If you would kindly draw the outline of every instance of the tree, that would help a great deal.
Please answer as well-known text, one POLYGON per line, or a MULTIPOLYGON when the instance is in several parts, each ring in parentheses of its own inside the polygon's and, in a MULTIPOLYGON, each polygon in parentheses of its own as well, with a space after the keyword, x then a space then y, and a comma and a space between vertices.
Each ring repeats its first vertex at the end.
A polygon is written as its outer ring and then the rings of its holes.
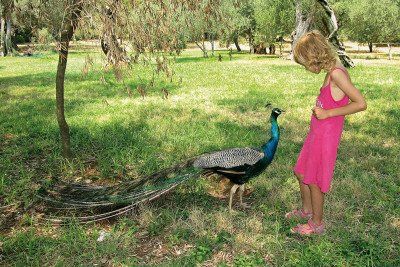
POLYGON ((41 20, 40 7, 46 1, 40 0, 0 0, 0 40, 0 54, 11 54, 14 50, 18 50, 17 42, 27 42, 32 41, 31 37, 38 35, 38 31, 45 26, 41 20), (5 36, 5 28, 7 28, 7 33, 5 36), (5 20, 7 16, 8 20, 5 20), (6 38, 7 42, 4 42, 6 38))
MULTIPOLYGON (((14 16, 14 22, 13 24, 16 32, 21 32, 30 33, 30 35, 36 37, 38 41, 39 35, 39 30, 45 31, 44 29, 46 26, 41 19, 40 6, 43 1, 41 0, 19 0, 15 1, 14 16)), ((29 41, 33 41, 36 39, 31 39, 29 41)))
POLYGON ((65 75, 67 63, 69 47, 69 44, 77 27, 83 11, 84 5, 82 0, 66 0, 62 1, 51 0, 42 2, 41 10, 44 17, 47 22, 47 26, 50 28, 58 43, 58 49, 59 55, 56 78, 56 110, 57 120, 60 130, 62 149, 62 155, 69 159, 72 155, 70 144, 70 136, 69 127, 65 119, 64 100, 64 87, 65 75))
POLYGON ((3 9, 1 1, 0 3, 0 56, 4 56, 5 51, 4 44, 4 28, 5 22, 3 16, 3 9))
MULTIPOLYGON (((214 57, 214 42, 218 36, 222 40, 224 35, 226 36, 233 32, 236 26, 238 15, 239 17, 238 11, 236 7, 237 5, 236 0, 222 0, 217 7, 218 13, 215 13, 214 16, 210 16, 207 34, 208 34, 211 43, 212 49, 212 54, 214 57)), ((236 39, 236 43, 238 46, 238 42, 236 39)), ((210 3, 214 3, 211 0, 210 3)))
POLYGON ((296 28, 292 35, 292 50, 298 39, 305 33, 313 29, 318 29, 327 37, 329 41, 337 50, 337 52, 341 61, 345 67, 352 67, 355 65, 345 52, 344 46, 339 41, 338 32, 339 26, 334 12, 327 0, 296 0, 296 28))
POLYGON ((183 10, 184 12, 179 15, 186 17, 186 33, 187 39, 193 41, 203 51, 203 57, 208 57, 208 53, 205 44, 206 39, 210 40, 211 44, 212 54, 214 54, 214 42, 218 36, 225 36, 232 31, 235 26, 234 23, 237 11, 234 6, 234 1, 230 0, 195 0, 195 5, 189 4, 187 9, 183 10))
MULTIPOLYGON (((141 54, 147 54, 143 59, 150 61, 152 55, 156 55, 157 70, 165 72, 170 77, 172 73, 166 62, 166 57, 158 52, 179 52, 182 47, 182 38, 186 24, 190 22, 187 17, 181 17, 182 12, 194 9, 200 0, 179 1, 169 0, 160 1, 158 0, 138 1, 133 0, 128 2, 115 0, 85 0, 41 0, 40 6, 39 4, 41 23, 48 28, 58 43, 59 57, 56 80, 56 96, 57 120, 59 125, 62 144, 62 154, 66 157, 71 157, 69 126, 66 121, 64 111, 64 82, 69 48, 69 44, 78 26, 84 28, 89 25, 95 24, 99 38, 103 37, 106 30, 112 29, 114 36, 118 37, 118 42, 112 41, 107 43, 108 48, 107 57, 109 63, 119 68, 121 61, 126 61, 124 55, 119 48, 123 45, 131 48, 136 59, 141 54), (116 19, 104 19, 104 11, 112 5, 112 14, 116 19)), ((131 64, 138 61, 128 59, 131 64)))
POLYGON ((295 0, 295 29, 292 33, 292 51, 297 42, 299 38, 307 32, 311 30, 313 21, 315 16, 315 11, 316 13, 314 1, 295 0))
POLYGON ((243 6, 241 10, 242 16, 244 16, 248 21, 247 25, 242 30, 242 35, 246 37, 248 41, 250 49, 250 53, 254 53, 254 36, 256 28, 256 23, 254 10, 255 6, 255 4, 254 0, 245 0, 243 4, 243 6))
POLYGON ((255 6, 254 15, 256 23, 256 34, 258 42, 265 43, 269 45, 270 49, 270 53, 274 54, 274 49, 277 39, 280 40, 280 53, 282 56, 282 48, 283 36, 288 35, 291 33, 294 22, 294 6, 292 0, 288 0, 276 1, 270 0, 266 1, 260 0, 255 0, 255 6))
POLYGON ((4 55, 11 55, 14 51, 14 50, 11 38, 12 36, 12 16, 14 9, 14 1, 12 0, 1 0, 1 5, 3 9, 1 13, 2 13, 2 18, 1 20, 2 24, 1 28, 3 28, 5 24, 6 32, 4 40, 4 55))
POLYGON ((233 26, 229 29, 232 31, 226 33, 224 37, 227 43, 228 44, 232 42, 234 43, 238 52, 242 51, 239 44, 239 38, 242 37, 247 39, 249 43, 250 49, 250 53, 254 52, 254 34, 256 27, 256 23, 254 15, 254 0, 233 0, 233 6, 235 10, 233 14, 232 21, 233 26))
POLYGON ((246 9, 248 1, 243 1, 237 0, 232 2, 231 6, 232 10, 231 15, 232 13, 231 21, 232 27, 228 28, 220 37, 220 39, 227 43, 226 44, 227 47, 233 42, 236 47, 237 51, 240 52, 241 48, 239 44, 239 37, 243 36, 244 31, 250 26, 250 19, 245 16, 244 10, 246 9))
MULTIPOLYGON (((368 43, 369 51, 372 52, 372 43, 383 42, 388 43, 389 49, 391 48, 390 43, 397 41, 400 35, 399 33, 400 23, 399 24, 400 16, 400 9, 398 4, 390 0, 373 1, 363 0, 359 0, 355 1, 351 1, 348 6, 349 21, 350 21, 346 28, 350 38, 361 43, 368 43)), ((391 57, 391 53, 389 53, 389 57, 391 57)))
POLYGON ((325 12, 326 14, 325 19, 322 24, 323 24, 325 29, 328 33, 328 39, 331 44, 337 49, 337 52, 341 61, 345 67, 354 67, 354 63, 353 62, 350 58, 345 52, 345 49, 343 44, 339 42, 338 31, 339 28, 336 16, 333 10, 329 4, 327 0, 317 0, 325 12))

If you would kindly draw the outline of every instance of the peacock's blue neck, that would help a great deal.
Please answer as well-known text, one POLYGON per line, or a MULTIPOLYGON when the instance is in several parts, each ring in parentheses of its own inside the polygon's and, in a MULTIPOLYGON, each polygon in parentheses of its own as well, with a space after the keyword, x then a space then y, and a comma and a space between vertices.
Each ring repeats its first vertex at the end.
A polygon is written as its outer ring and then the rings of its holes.
POLYGON ((277 118, 273 116, 271 116, 271 137, 267 143, 262 146, 262 149, 264 153, 266 161, 269 163, 272 161, 276 151, 278 145, 280 134, 279 127, 277 122, 277 118))

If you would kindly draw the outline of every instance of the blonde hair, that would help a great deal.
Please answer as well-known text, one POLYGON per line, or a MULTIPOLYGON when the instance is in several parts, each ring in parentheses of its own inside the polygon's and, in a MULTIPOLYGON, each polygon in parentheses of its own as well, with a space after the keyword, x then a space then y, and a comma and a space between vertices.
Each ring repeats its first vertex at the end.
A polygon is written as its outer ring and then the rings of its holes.
POLYGON ((296 44, 293 51, 294 59, 296 62, 306 67, 310 67, 315 66, 325 70, 330 71, 335 65, 338 59, 337 53, 332 46, 324 36, 317 30, 312 31, 308 32, 301 37, 296 44))

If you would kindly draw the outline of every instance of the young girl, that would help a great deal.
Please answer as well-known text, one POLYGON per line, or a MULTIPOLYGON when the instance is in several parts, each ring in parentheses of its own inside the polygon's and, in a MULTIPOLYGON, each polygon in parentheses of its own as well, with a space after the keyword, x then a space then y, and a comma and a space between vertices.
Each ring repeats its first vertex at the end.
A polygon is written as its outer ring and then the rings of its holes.
POLYGON ((294 169, 294 173, 299 182, 302 204, 302 209, 294 210, 284 215, 288 219, 295 217, 309 220, 306 224, 300 224, 290 230, 291 232, 303 235, 320 234, 324 232, 323 214, 324 194, 329 191, 332 178, 339 144, 344 122, 344 116, 365 110, 367 106, 363 96, 354 86, 351 81, 349 75, 325 37, 317 31, 311 31, 301 37, 294 48, 294 58, 296 62, 304 66, 307 70, 317 74, 323 70, 327 72, 324 83, 316 100, 315 106, 312 110, 310 129, 300 153, 294 169))

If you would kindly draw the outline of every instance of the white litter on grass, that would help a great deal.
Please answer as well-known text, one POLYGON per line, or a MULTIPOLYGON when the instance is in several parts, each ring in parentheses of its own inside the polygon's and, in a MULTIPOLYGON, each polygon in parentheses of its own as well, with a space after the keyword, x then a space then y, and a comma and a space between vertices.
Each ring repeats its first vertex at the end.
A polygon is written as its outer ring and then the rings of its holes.
POLYGON ((97 241, 100 242, 104 241, 105 238, 111 234, 109 233, 108 233, 102 230, 100 233, 99 237, 98 237, 97 241))

